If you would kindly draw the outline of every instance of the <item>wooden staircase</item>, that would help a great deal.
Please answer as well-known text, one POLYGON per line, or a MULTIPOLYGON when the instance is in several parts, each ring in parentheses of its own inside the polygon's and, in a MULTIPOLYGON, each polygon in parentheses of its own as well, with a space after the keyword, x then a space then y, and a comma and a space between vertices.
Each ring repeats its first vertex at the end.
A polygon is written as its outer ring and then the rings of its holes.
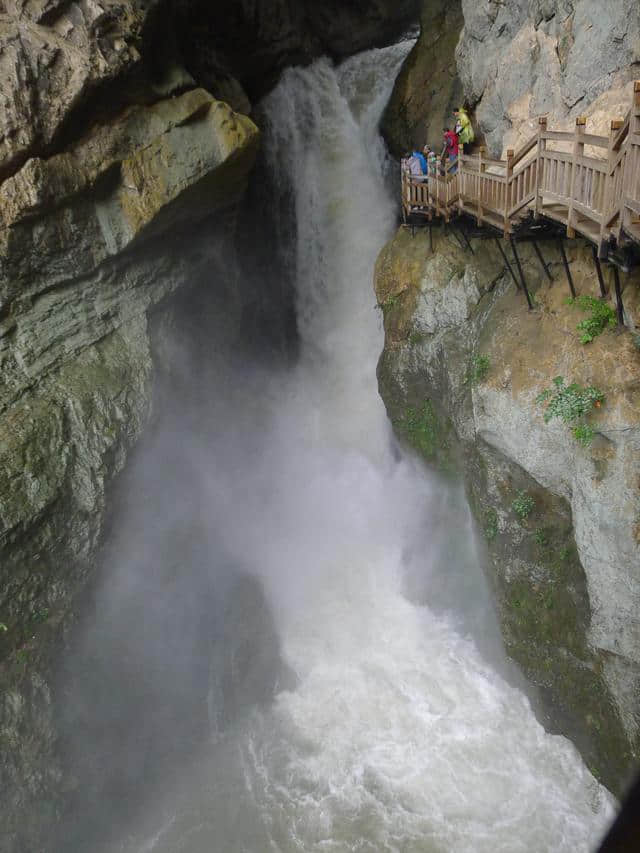
POLYGON ((483 148, 473 155, 461 155, 437 174, 416 178, 404 170, 402 174, 402 206, 405 223, 411 217, 449 221, 454 217, 463 214, 473 217, 480 226, 486 225, 501 232, 506 237, 514 233, 525 219, 542 217, 564 226, 568 237, 582 236, 595 245, 600 258, 606 258, 611 248, 631 242, 640 244, 640 81, 635 81, 632 108, 624 121, 612 121, 609 137, 587 134, 585 118, 577 118, 574 132, 551 131, 547 127, 547 118, 540 118, 537 134, 517 151, 508 150, 506 161, 487 158, 483 148))

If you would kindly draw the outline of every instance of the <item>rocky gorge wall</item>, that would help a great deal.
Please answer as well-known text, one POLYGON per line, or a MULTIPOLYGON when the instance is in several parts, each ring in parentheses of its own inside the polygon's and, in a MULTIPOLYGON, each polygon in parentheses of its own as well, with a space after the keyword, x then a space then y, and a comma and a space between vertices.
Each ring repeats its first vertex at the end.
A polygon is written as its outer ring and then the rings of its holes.
MULTIPOLYGON (((523 249, 524 272, 535 293, 536 309, 529 313, 523 295, 515 290, 496 248, 473 240, 475 255, 463 251, 452 237, 437 236, 434 255, 430 253, 427 234, 401 229, 380 255, 376 272, 376 293, 384 314, 385 346, 379 365, 379 388, 397 432, 433 466, 463 476, 479 533, 486 546, 488 576, 494 593, 506 647, 537 691, 538 708, 548 725, 574 739, 588 763, 610 788, 618 792, 638 759, 638 724, 640 673, 638 552, 640 428, 638 421, 640 356, 630 331, 608 331, 586 346, 575 326, 584 314, 565 303, 569 292, 559 258, 542 246, 553 269, 554 283, 548 287, 532 251, 523 249), (535 400, 560 375, 566 383, 601 389, 606 400, 591 419, 597 437, 584 448, 561 421, 544 422, 544 406, 535 400)), ((595 295, 598 286, 587 249, 575 247, 570 260, 578 292, 595 295)), ((628 309, 638 318, 638 297, 630 298, 640 279, 637 275, 627 286, 628 309)))
POLYGON ((547 115, 549 127, 570 130, 577 116, 587 116, 588 132, 607 136, 611 118, 625 116, 631 100, 632 81, 639 77, 640 53, 640 17, 635 0, 612 0, 605 8, 595 0, 456 0, 447 4, 438 0, 423 0, 420 36, 400 75, 383 122, 383 133, 396 156, 428 141, 437 151, 442 143, 442 127, 454 123, 453 109, 464 101, 473 112, 475 131, 492 156, 502 156, 507 148, 516 148, 537 131, 538 117, 547 115))
POLYGON ((239 284, 229 265, 243 201, 259 152, 260 130, 247 114, 286 65, 329 53, 337 57, 393 37, 413 19, 415 2, 300 4, 285 0, 218 4, 214 14, 208 4, 196 2, 9 0, 0 7, 0 369, 0 804, 2 848, 10 851, 43 849, 43 839, 57 822, 64 799, 79 783, 68 775, 55 717, 60 701, 50 674, 63 655, 103 542, 111 485, 149 423, 155 402, 154 377, 172 361, 169 330, 181 301, 183 322, 192 308, 210 321, 203 358, 223 358, 245 336, 268 324, 272 334, 291 334, 288 294, 239 284))
MULTIPOLYGON (((487 574, 493 590, 506 647, 535 689, 534 701, 545 724, 574 740, 590 766, 615 793, 622 789, 640 758, 640 576, 640 468, 640 352, 637 339, 640 276, 636 270, 623 280, 626 328, 607 331, 585 345, 576 324, 587 315, 566 302, 570 295, 554 242, 541 244, 555 281, 549 287, 529 243, 521 246, 525 275, 535 294, 534 311, 528 312, 523 294, 517 292, 497 250, 490 242, 473 240, 473 256, 451 235, 437 235, 433 255, 424 231, 401 228, 379 256, 374 286, 384 315, 385 347, 379 363, 379 388, 398 434, 432 465, 463 477, 480 537, 485 541, 487 574), (589 418, 596 437, 582 446, 560 419, 544 421, 545 403, 536 401, 543 392, 553 393, 558 376, 567 385, 598 389, 604 396, 589 418)), ((457 84, 440 70, 454 67, 480 136, 497 155, 531 135, 539 115, 546 114, 552 127, 571 125, 578 114, 587 116, 589 132, 608 133, 608 122, 627 113, 640 49, 640 8, 621 0, 603 7, 585 0, 570 2, 463 2, 460 19, 450 5, 445 19, 440 3, 424 2, 421 37, 398 82, 384 126, 392 148, 400 152, 423 142, 418 135, 439 126, 442 104, 450 103, 457 84), (459 39, 433 41, 428 22, 459 29, 459 39), (435 104, 436 122, 428 115, 435 104)), ((578 294, 600 296, 589 248, 578 240, 567 250, 578 294)))

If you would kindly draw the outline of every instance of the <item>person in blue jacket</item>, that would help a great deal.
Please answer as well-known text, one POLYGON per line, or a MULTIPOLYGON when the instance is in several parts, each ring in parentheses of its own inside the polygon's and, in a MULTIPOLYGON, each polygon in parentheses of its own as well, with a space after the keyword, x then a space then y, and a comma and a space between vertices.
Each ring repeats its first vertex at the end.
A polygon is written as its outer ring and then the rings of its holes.
POLYGON ((428 168, 427 161, 423 153, 418 151, 413 151, 411 155, 415 157, 419 160, 423 175, 428 175, 428 168))

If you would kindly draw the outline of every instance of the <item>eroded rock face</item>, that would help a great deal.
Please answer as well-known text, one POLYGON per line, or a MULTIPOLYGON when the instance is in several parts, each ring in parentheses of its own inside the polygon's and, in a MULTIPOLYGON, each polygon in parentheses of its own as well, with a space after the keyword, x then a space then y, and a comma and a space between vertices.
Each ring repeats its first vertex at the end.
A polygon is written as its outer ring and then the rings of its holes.
POLYGON ((0 116, 0 177, 16 168, 35 150, 46 150, 53 144, 74 109, 98 86, 134 69, 140 62, 139 39, 146 12, 141 3, 85 0, 70 3, 53 0, 6 0, 0 11, 0 77, 3 95, 0 116))
MULTIPOLYGON (((397 431, 434 464, 463 473, 478 528, 486 542, 489 571, 508 652, 541 692, 542 713, 552 728, 568 735, 609 787, 619 792, 637 757, 640 744, 640 582, 638 577, 640 500, 639 354, 630 331, 607 331, 585 347, 575 327, 584 314, 565 304, 568 289, 557 257, 553 257, 554 285, 543 284, 535 255, 522 247, 526 277, 536 294, 536 310, 529 313, 523 296, 504 275, 499 252, 475 241, 475 256, 465 253, 451 240, 440 238, 431 256, 426 235, 401 229, 380 255, 376 270, 376 290, 385 318, 385 348, 379 364, 379 387, 397 431), (606 401, 590 418, 597 435, 589 447, 581 447, 561 421, 543 422, 544 407, 535 400, 556 378, 602 389, 606 401), (486 357, 488 369, 478 371, 476 357, 486 357)), ((571 262, 578 292, 597 295, 597 284, 587 248, 572 249, 571 262)), ((638 321, 637 291, 632 280, 625 291, 629 321, 638 321)))
POLYGON ((442 146, 443 127, 452 125, 454 121, 453 111, 463 102, 462 84, 457 73, 455 52, 464 22, 460 0, 429 0, 423 3, 421 15, 421 31, 417 42, 404 64, 395 86, 392 97, 383 117, 382 131, 393 154, 398 157, 417 146, 420 151, 427 142, 438 152, 442 146))
POLYGON ((219 0, 212 16, 210 3, 205 0, 174 0, 164 6, 178 23, 178 43, 183 61, 196 78, 216 92, 217 83, 236 78, 252 99, 258 98, 272 86, 280 71, 288 65, 298 64, 325 54, 338 59, 367 48, 387 43, 418 18, 419 0, 331 0, 323 3, 307 0, 219 0))
POLYGON ((259 131, 248 117, 252 99, 267 90, 288 63, 308 61, 325 52, 337 57, 395 36, 415 14, 415 0, 314 4, 280 0, 216 4, 187 0, 8 0, 0 6, 0 365, 0 673, 0 805, 3 851, 40 850, 75 782, 64 766, 53 709, 64 704, 49 679, 54 659, 61 657, 75 620, 79 595, 96 568, 96 554, 103 538, 109 486, 149 421, 157 363, 172 356, 171 341, 162 331, 171 324, 176 292, 199 282, 189 295, 213 318, 203 352, 208 359, 233 350, 242 325, 253 327, 270 311, 270 334, 292 306, 266 306, 271 294, 251 283, 242 294, 222 257, 222 247, 233 243, 238 210, 259 145, 259 131), (207 296, 207 285, 216 288, 222 304, 207 296))
POLYGON ((466 96, 475 107, 477 123, 493 155, 499 155, 508 147, 515 147, 534 132, 538 116, 549 115, 549 127, 570 126, 578 115, 588 116, 590 132, 607 135, 610 118, 625 116, 630 100, 629 82, 638 74, 633 67, 640 59, 640 8, 635 0, 613 0, 604 6, 597 0, 517 0, 508 4, 496 0, 462 0, 464 27, 456 53, 458 69, 466 96))
POLYGON ((3 305, 0 346, 5 382, 0 393, 0 410, 59 363, 116 329, 127 313, 144 311, 176 286, 159 278, 147 289, 123 264, 118 267, 106 262, 145 248, 143 244, 162 234, 170 236, 186 225, 232 205, 240 198, 258 146, 258 131, 250 120, 198 89, 149 107, 129 109, 119 120, 96 131, 64 153, 45 160, 31 159, 19 172, 0 186, 2 203, 0 299, 3 305))
POLYGON ((418 0, 354 0, 324 4, 286 0, 261 0, 257 2, 237 2, 233 0, 217 3, 215 10, 204 0, 79 0, 65 3, 58 0, 7 0, 0 8, 0 77, 3 95, 0 104, 0 179, 16 170, 32 155, 44 156, 62 149, 94 115, 111 115, 121 106, 155 99, 154 86, 172 64, 189 68, 197 82, 237 109, 247 111, 251 108, 245 90, 256 98, 268 91, 285 65, 308 61, 325 53, 339 58, 394 37, 418 15, 418 0))

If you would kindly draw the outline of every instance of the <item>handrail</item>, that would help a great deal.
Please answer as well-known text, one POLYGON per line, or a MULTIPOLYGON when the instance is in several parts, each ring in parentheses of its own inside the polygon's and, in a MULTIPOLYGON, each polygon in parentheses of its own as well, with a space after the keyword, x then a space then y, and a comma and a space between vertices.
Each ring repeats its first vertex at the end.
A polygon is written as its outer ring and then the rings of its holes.
POLYGON ((525 209, 565 225, 569 237, 579 233, 597 245, 601 257, 606 253, 606 245, 613 239, 629 238, 640 243, 640 81, 635 81, 633 105, 625 119, 611 122, 610 137, 586 133, 586 119, 578 118, 573 132, 548 130, 546 118, 539 119, 539 130, 516 151, 508 150, 506 160, 487 157, 483 147, 472 154, 464 154, 423 178, 413 177, 403 172, 403 212, 405 219, 411 214, 448 220, 457 212, 462 212, 503 231, 504 237, 510 234, 525 209), (586 156, 585 146, 603 150, 603 156, 586 156), (547 144, 571 143, 570 150, 558 151, 547 144))
POLYGON ((529 153, 536 147, 538 137, 535 135, 529 140, 519 149, 514 153, 513 160, 514 164, 519 162, 529 153))

